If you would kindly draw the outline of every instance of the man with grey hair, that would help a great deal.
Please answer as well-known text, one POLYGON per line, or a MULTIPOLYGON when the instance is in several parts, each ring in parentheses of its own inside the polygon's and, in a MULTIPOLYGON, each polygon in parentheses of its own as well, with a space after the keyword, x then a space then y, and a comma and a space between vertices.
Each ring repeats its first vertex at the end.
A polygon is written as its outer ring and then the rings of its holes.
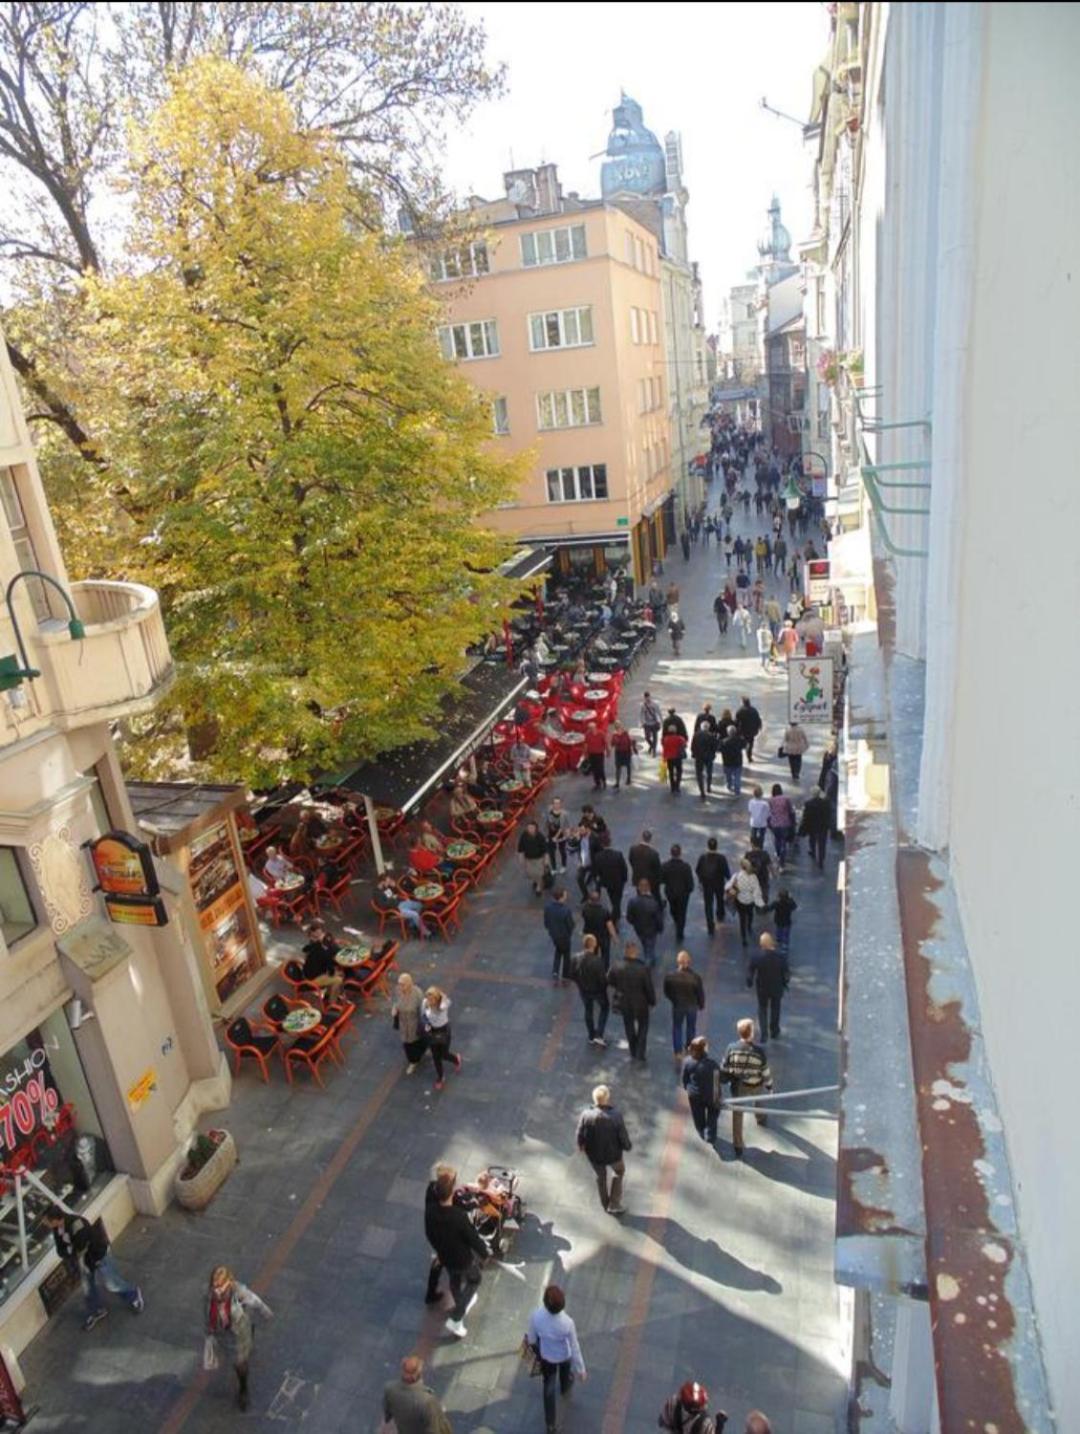
POLYGON ((765 1414, 757 1410, 753 1410, 747 1416, 744 1434, 772 1434, 772 1427, 770 1421, 765 1414))
POLYGON ((592 1090, 592 1106, 579 1117, 576 1134, 576 1146, 587 1158, 594 1171, 601 1205, 609 1213, 615 1215, 625 1213, 621 1201, 622 1188, 625 1171, 624 1154, 632 1148, 623 1117, 612 1104, 610 1089, 602 1083, 592 1090), (608 1179, 609 1167, 613 1176, 609 1192, 608 1179))
POLYGON ((384 1419, 393 1422, 398 1434, 452 1434, 452 1428, 440 1400, 431 1388, 422 1382, 424 1363, 418 1355, 411 1355, 402 1358, 400 1379, 387 1383, 384 1389, 383 1400, 384 1419))

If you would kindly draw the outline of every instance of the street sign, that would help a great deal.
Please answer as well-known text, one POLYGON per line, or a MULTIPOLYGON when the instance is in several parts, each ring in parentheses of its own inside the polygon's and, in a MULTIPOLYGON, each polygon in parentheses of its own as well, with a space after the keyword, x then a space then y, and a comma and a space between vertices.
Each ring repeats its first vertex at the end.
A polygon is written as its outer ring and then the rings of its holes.
POLYGON ((834 660, 830 657, 816 656, 812 658, 792 657, 788 662, 788 687, 789 721, 805 724, 816 723, 832 723, 834 660))

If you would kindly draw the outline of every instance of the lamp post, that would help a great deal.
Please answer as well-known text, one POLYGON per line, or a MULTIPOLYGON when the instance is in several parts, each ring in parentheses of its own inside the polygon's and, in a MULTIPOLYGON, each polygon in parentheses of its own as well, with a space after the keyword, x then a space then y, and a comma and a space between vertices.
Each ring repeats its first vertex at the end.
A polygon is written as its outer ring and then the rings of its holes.
POLYGON ((15 611, 12 598, 14 588, 21 579, 36 578, 48 584, 57 591, 69 611, 68 632, 73 641, 85 638, 85 626, 78 617, 70 596, 55 578, 39 570, 30 569, 18 572, 8 583, 5 593, 6 606, 17 644, 17 653, 0 658, 0 691, 8 691, 21 685, 23 681, 35 679, 41 675, 40 671, 31 667, 15 611))

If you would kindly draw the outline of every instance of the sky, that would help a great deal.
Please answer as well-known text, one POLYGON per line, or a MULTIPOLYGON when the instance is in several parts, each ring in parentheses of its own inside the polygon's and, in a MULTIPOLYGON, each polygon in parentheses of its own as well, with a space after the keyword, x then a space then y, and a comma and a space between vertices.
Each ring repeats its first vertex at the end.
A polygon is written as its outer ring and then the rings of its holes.
POLYGON ((756 243, 767 224, 766 213, 773 191, 780 197, 784 222, 796 242, 807 235, 811 217, 811 158, 796 124, 761 110, 760 99, 801 120, 807 118, 813 71, 824 51, 829 29, 825 5, 806 0, 802 3, 596 4, 465 3, 460 8, 487 27, 489 59, 507 62, 507 95, 478 108, 464 129, 448 136, 444 168, 448 187, 461 193, 501 196, 503 171, 554 161, 564 190, 598 197, 601 157, 611 125, 611 112, 623 89, 643 106, 645 123, 661 141, 670 129, 681 131, 691 258, 701 264, 708 330, 716 330, 721 297, 757 262, 756 243))

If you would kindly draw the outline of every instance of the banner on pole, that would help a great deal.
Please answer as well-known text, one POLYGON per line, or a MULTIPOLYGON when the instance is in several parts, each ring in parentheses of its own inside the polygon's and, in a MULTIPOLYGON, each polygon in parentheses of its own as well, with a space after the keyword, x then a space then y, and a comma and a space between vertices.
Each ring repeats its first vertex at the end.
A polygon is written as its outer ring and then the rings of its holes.
POLYGON ((792 657, 788 662, 789 720, 803 724, 832 722, 834 661, 831 657, 816 656, 811 658, 792 657))

